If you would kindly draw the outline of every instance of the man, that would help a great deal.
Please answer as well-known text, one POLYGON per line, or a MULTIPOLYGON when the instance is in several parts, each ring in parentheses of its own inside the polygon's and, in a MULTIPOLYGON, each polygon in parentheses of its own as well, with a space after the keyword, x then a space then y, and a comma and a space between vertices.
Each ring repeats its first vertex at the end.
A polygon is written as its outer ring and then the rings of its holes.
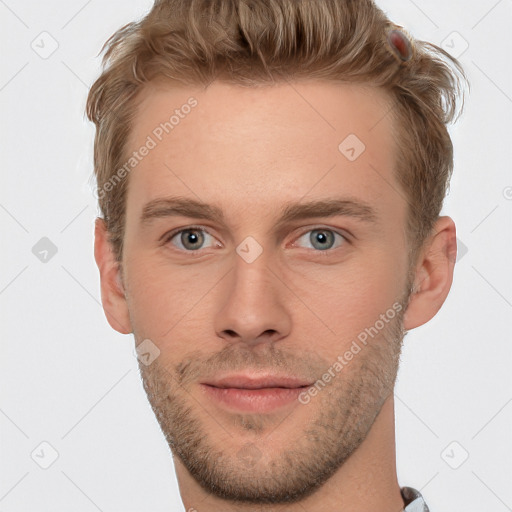
POLYGON ((143 20, 123 27, 106 43, 105 70, 90 90, 86 112, 96 124, 95 167, 102 218, 96 220, 95 256, 101 275, 102 302, 109 324, 120 333, 134 333, 144 388, 173 455, 181 495, 186 511, 428 511, 419 491, 398 485, 396 471, 393 391, 404 334, 430 320, 442 306, 451 286, 456 253, 455 222, 439 214, 453 165, 452 145, 445 124, 453 119, 459 80, 441 59, 442 49, 411 38, 369 0, 262 0, 249 2, 241 0, 160 0, 143 20))

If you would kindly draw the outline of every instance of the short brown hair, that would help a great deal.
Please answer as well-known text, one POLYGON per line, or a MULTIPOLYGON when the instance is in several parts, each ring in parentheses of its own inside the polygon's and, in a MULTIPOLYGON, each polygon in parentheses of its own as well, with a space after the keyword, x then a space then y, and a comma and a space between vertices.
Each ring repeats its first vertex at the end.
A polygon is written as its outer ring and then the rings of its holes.
POLYGON ((137 109, 137 96, 147 82, 164 79, 190 85, 207 85, 216 79, 245 86, 261 85, 290 80, 311 79, 368 84, 383 88, 389 93, 396 145, 396 177, 409 204, 407 231, 412 259, 430 234, 440 213, 453 168, 453 146, 445 124, 454 121, 461 87, 459 76, 467 79, 458 61, 436 45, 408 37, 412 45, 412 56, 408 61, 401 60, 391 51, 386 38, 389 30, 396 27, 372 0, 157 0, 150 12, 142 20, 124 25, 108 39, 103 47, 103 72, 90 89, 86 109, 88 118, 95 123, 94 164, 100 208, 105 220, 114 252, 120 263, 122 256, 126 203, 127 177, 111 188, 106 186, 126 159, 126 144, 137 109))

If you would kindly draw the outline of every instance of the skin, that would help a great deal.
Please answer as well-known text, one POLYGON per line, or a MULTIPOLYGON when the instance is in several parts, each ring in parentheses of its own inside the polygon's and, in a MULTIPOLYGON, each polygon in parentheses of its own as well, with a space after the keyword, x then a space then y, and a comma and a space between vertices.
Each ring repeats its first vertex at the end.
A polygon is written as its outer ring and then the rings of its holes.
POLYGON ((387 93, 370 87, 312 81, 252 89, 213 81, 206 90, 153 84, 145 89, 127 148, 137 150, 160 123, 193 96, 199 103, 129 174, 122 272, 117 264, 102 219, 96 220, 95 257, 100 271, 102 301, 109 324, 120 333, 133 333, 137 344, 148 338, 161 352, 149 366, 138 362, 144 386, 172 453, 185 510, 210 511, 399 511, 404 507, 396 474, 393 390, 404 333, 430 320, 443 304, 451 285, 456 252, 455 225, 450 217, 440 217, 408 275, 408 243, 404 234, 407 206, 393 173, 395 149, 387 93), (222 371, 279 371, 318 380, 365 328, 372 326, 395 303, 403 309, 378 332, 308 404, 294 403, 269 413, 233 413, 201 393, 200 382, 222 371), (374 224, 348 216, 312 218, 275 228, 280 211, 286 201, 307 201, 345 195, 370 204, 378 215, 374 224), (145 225, 139 221, 144 206, 150 200, 171 195, 200 200, 223 209, 225 224, 187 217, 158 218, 145 225), (171 230, 199 225, 210 232, 194 246, 178 235, 164 244, 158 240, 171 230), (349 161, 337 147, 350 132, 357 135, 367 148, 355 161, 349 161), (234 249, 250 235, 264 251, 249 264, 234 249), (323 246, 309 237, 314 229, 327 229, 350 236, 332 239, 323 246))

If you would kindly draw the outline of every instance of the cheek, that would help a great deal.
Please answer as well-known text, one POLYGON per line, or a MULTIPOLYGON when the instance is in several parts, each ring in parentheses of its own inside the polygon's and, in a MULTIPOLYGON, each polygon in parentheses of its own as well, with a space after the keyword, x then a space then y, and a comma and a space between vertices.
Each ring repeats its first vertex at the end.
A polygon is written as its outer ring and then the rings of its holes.
POLYGON ((320 273, 306 283, 303 279, 299 294, 304 299, 304 303, 317 313, 323 323, 322 325, 314 315, 308 315, 309 323, 315 322, 329 336, 322 338, 325 353, 340 350, 351 343, 360 333, 374 325, 384 315, 394 317, 405 288, 406 272, 405 264, 401 255, 383 251, 375 252, 371 258, 361 258, 345 268, 341 266, 336 272, 320 273))
POLYGON ((126 279, 128 286, 128 300, 130 315, 139 334, 159 342, 163 343, 165 339, 173 339, 180 330, 197 329, 200 323, 197 319, 208 299, 209 290, 214 291, 215 284, 223 274, 217 275, 214 269, 209 269, 190 266, 173 267, 167 262, 158 261, 158 259, 134 255, 126 259, 125 268, 126 279))

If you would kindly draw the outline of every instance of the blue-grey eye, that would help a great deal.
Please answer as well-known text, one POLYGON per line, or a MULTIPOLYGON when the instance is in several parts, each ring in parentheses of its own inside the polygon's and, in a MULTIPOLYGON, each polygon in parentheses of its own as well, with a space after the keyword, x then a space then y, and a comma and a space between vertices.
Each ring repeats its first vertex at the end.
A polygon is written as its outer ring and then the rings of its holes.
MULTIPOLYGON (((214 241, 214 237, 204 229, 192 227, 183 229, 175 233, 168 238, 168 242, 170 242, 179 249, 187 251, 196 251, 204 248, 203 244, 208 236, 214 241)), ((299 241, 307 236, 307 241, 310 245, 307 247, 320 251, 324 251, 338 247, 347 239, 339 233, 327 228, 318 228, 308 231, 298 238, 299 241), (336 235, 339 240, 338 245, 334 247, 336 240, 336 235)))
POLYGON ((193 228, 190 228, 179 231, 171 237, 170 241, 176 238, 180 243, 177 248, 193 251, 203 248, 202 245, 205 240, 205 236, 211 236, 205 231, 201 229, 193 228))
POLYGON ((325 250, 332 249, 335 242, 336 234, 343 242, 344 237, 340 234, 329 229, 312 229, 297 239, 299 240, 307 236, 307 241, 311 244, 310 247, 321 251, 325 250))

